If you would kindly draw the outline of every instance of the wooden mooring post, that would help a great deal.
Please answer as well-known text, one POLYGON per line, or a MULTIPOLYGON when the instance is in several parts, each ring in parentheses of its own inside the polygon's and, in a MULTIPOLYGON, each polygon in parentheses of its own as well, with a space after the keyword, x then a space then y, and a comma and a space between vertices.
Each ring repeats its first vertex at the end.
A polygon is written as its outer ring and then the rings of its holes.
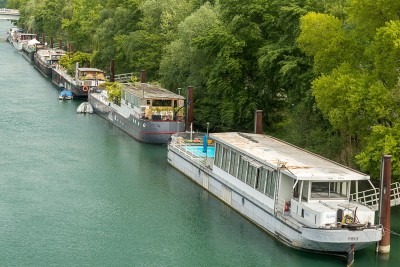
POLYGON ((379 218, 379 222, 383 227, 383 236, 381 240, 377 246, 377 252, 383 254, 390 254, 390 209, 391 205, 390 201, 391 187, 391 155, 382 155, 381 175, 380 194, 379 218))
POLYGON ((347 253, 346 258, 346 266, 348 267, 352 266, 354 262, 354 258, 355 244, 352 244, 350 248, 347 253))

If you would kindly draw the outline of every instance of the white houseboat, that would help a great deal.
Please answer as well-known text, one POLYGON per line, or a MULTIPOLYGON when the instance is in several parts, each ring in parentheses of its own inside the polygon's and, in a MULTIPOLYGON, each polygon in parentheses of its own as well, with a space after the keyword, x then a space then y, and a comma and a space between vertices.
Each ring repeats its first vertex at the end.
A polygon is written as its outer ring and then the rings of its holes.
POLYGON ((343 255, 354 249, 358 250, 375 243, 382 238, 382 227, 375 224, 375 209, 350 199, 350 193, 358 188, 358 182, 370 180, 369 176, 269 136, 260 134, 234 133, 216 133, 209 135, 215 145, 214 152, 198 153, 202 146, 195 148, 192 143, 187 143, 184 138, 174 135, 168 146, 168 162, 177 169, 258 226, 282 242, 294 248, 321 253, 343 255))

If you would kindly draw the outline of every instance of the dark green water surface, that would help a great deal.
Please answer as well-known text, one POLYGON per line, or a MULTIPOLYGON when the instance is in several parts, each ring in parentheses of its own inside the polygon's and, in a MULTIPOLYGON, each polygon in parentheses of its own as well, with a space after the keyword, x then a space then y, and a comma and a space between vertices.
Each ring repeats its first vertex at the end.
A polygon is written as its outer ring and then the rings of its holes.
MULTIPOLYGON (((5 34, 10 25, 8 21, 0 21, 0 266, 308 266, 345 266, 345 261, 339 258, 302 252, 286 247, 262 231, 199 187, 167 164, 166 147, 139 143, 131 138, 96 115, 82 115, 75 113, 80 101, 59 101, 57 89, 5 41, 5 34)), ((356 253, 355 266, 400 266, 400 248, 398 236, 392 235, 392 253, 389 260, 377 258, 373 247, 356 253)), ((392 210, 392 230, 400 233, 400 208, 392 210)))

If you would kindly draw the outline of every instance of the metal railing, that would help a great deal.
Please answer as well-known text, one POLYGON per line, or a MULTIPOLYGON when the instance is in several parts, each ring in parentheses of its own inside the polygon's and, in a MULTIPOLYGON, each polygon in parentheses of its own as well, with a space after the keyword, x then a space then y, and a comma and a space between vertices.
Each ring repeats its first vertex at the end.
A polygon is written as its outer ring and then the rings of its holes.
MULTIPOLYGON (((114 81, 116 82, 125 83, 132 82, 132 78, 135 77, 137 77, 133 74, 135 73, 127 73, 123 74, 119 74, 114 76, 114 81)), ((110 80, 110 76, 106 76, 107 80, 110 80)))
MULTIPOLYGON (((361 203, 365 205, 370 206, 376 209, 378 209, 379 203, 379 196, 380 192, 379 188, 375 188, 367 190, 356 193, 351 194, 350 196, 351 200, 353 200, 361 203)), ((391 184, 391 206, 393 206, 400 205, 400 182, 396 182, 391 184)))
POLYGON ((202 132, 178 132, 180 133, 175 133, 171 138, 171 140, 170 145, 174 147, 180 151, 181 153, 190 158, 201 162, 205 164, 206 162, 205 163, 206 158, 203 156, 195 155, 197 154, 191 152, 190 147, 203 147, 203 136, 206 134, 202 132))

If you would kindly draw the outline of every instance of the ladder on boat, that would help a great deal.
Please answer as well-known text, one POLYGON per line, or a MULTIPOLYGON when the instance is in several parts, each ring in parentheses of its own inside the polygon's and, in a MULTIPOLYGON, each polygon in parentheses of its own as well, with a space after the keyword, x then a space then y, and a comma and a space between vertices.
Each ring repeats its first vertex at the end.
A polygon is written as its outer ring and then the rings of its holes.
MULTIPOLYGON (((351 200, 353 200, 361 203, 365 205, 370 206, 376 210, 378 209, 379 203, 379 196, 380 192, 379 188, 375 188, 367 190, 356 193, 351 194, 350 196, 351 200)), ((400 182, 396 182, 391 184, 391 202, 390 200, 391 206, 393 206, 400 205, 400 182)))

